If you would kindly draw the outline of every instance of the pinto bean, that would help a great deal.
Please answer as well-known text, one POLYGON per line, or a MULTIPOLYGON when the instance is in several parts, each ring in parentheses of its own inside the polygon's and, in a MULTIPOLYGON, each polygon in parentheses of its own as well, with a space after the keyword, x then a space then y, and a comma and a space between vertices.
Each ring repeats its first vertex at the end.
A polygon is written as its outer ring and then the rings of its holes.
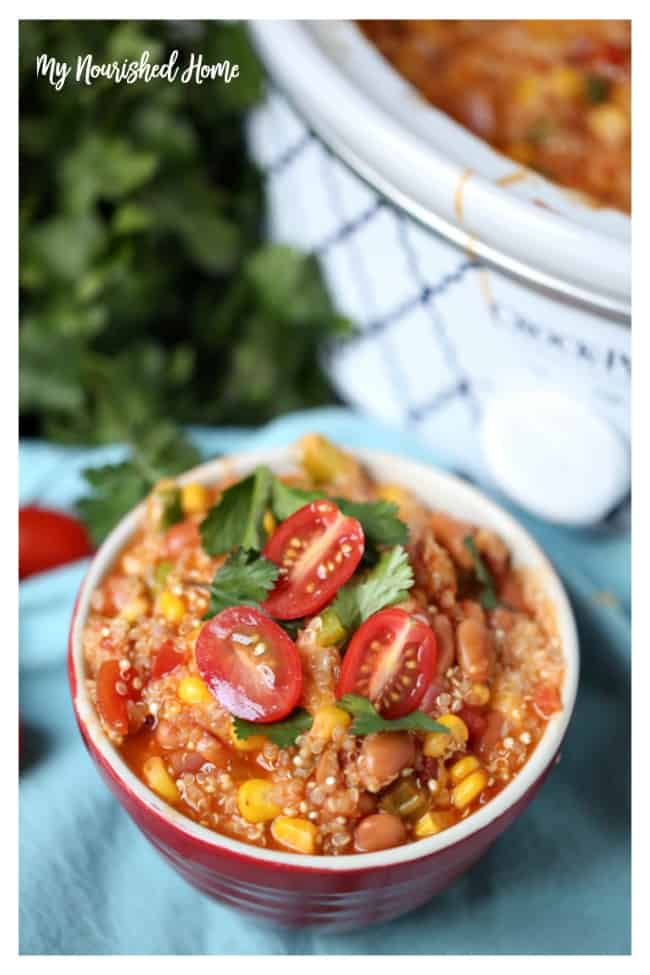
POLYGON ((484 556, 490 569, 495 576, 500 579, 506 574, 509 567, 510 559, 510 554, 508 549, 504 542, 493 532, 485 528, 481 528, 476 531, 474 538, 476 547, 480 554, 484 556))
POLYGON ((480 757, 488 756, 502 735, 505 721, 504 715, 498 710, 493 709, 487 712, 484 729, 478 738, 476 745, 476 749, 480 757))
POLYGON ((448 617, 443 614, 438 614, 433 618, 432 626, 437 638, 438 658, 436 675, 441 678, 445 675, 447 670, 454 665, 456 651, 454 633, 452 625, 448 617))
POLYGON ((180 750, 175 750, 168 755, 166 760, 171 767, 173 773, 177 776, 185 772, 196 773, 206 761, 204 756, 195 750, 190 751, 180 750))
POLYGON ((436 511, 432 513, 430 524, 433 529, 436 539, 448 550, 456 564, 469 571, 474 567, 471 555, 464 543, 465 536, 474 534, 470 524, 455 519, 445 513, 436 511))
POLYGON ((186 739, 187 735, 185 731, 178 728, 168 720, 163 719, 159 721, 156 731, 156 738, 160 746, 165 749, 172 749, 182 747, 186 744, 186 739))
POLYGON ((359 852, 373 852, 390 848, 402 844, 406 839, 406 830, 402 821, 398 816, 388 813, 379 813, 365 817, 357 826, 354 833, 354 839, 355 849, 359 852))
POLYGON ((358 765, 361 783, 369 792, 376 793, 393 781, 405 767, 414 767, 416 752, 414 740, 407 732, 381 732, 369 735, 364 739, 358 765))
POLYGON ((485 683, 488 679, 491 667, 491 651, 488 631, 484 622, 480 622, 472 617, 468 617, 458 624, 456 631, 456 638, 459 664, 465 677, 473 682, 485 683))

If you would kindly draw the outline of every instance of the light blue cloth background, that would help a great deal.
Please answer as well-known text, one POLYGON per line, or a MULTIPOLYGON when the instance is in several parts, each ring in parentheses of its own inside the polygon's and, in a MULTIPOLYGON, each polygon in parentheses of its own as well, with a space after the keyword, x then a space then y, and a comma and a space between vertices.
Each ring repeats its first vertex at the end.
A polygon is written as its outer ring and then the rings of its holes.
MULTIPOLYGON (((100 780, 82 744, 71 712, 65 668, 66 636, 72 603, 87 563, 76 564, 29 579, 20 585, 20 709, 24 727, 23 764, 20 780, 20 949, 23 954, 592 954, 622 954, 630 951, 629 721, 629 537, 588 537, 548 526, 517 512, 557 565, 569 592, 581 631, 582 671, 577 707, 560 760, 537 799, 476 866, 425 907, 392 923, 344 934, 324 934, 315 929, 290 931, 255 922, 194 892, 152 849, 100 780)), ((376 447, 444 465, 445 459, 404 434, 390 431, 340 408, 283 417, 260 431, 196 431, 196 441, 206 454, 288 443, 307 430, 315 428, 347 445, 376 447)), ((25 441, 20 447, 21 501, 68 507, 84 488, 79 473, 82 467, 120 456, 119 447, 85 450, 25 441)))

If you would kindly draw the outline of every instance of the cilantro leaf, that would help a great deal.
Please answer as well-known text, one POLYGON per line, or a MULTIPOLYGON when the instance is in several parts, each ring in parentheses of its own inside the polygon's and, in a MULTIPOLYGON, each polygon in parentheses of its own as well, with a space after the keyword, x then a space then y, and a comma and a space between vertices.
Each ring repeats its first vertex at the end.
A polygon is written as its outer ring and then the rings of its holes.
POLYGON ((495 591, 494 581, 490 572, 483 561, 476 546, 474 539, 471 535, 467 535, 463 540, 463 544, 470 554, 473 563, 475 576, 482 587, 479 600, 484 609, 491 610, 499 606, 499 601, 495 591))
POLYGON ((331 609, 335 612, 346 631, 351 632, 372 615, 381 609, 399 602, 406 598, 409 589, 413 586, 414 578, 407 554, 403 547, 399 545, 381 554, 377 563, 362 580, 348 583, 340 589, 331 605, 331 609))
POLYGON ((326 497, 323 491, 307 490, 287 485, 275 477, 273 481, 271 502, 273 513, 279 521, 284 521, 303 506, 311 502, 326 497))
POLYGON ((346 694, 337 702, 337 706, 347 711, 354 719, 348 730, 350 734, 364 736, 375 732, 409 730, 416 731, 449 733, 449 729, 434 720, 422 712, 416 710, 401 718, 395 719, 385 719, 379 714, 374 706, 367 698, 354 694, 346 694))
POLYGON ((264 724, 247 721, 236 716, 233 721, 234 731, 237 738, 245 741, 248 737, 262 735, 280 747, 285 748, 294 744, 299 735, 310 729, 313 723, 313 716, 303 708, 296 708, 288 717, 280 721, 264 724))
MULTIPOLYGON (((403 544, 407 541, 408 533, 407 526, 398 518, 398 508, 395 503, 383 500, 372 502, 354 502, 343 498, 333 497, 331 499, 345 515, 354 517, 361 523, 367 544, 387 546, 403 544)), ((302 489, 286 485, 276 478, 273 483, 272 498, 272 507, 275 515, 280 521, 284 520, 305 504, 327 497, 324 491, 302 489)))
MULTIPOLYGON (((120 519, 148 494, 159 480, 176 475, 197 464, 200 459, 200 453, 177 429, 167 422, 162 422, 146 434, 138 436, 138 442, 133 444, 129 458, 119 463, 84 469, 82 473, 90 489, 89 493, 77 502, 77 511, 84 522, 93 541, 97 545, 102 541, 120 519)), ((172 503, 168 513, 171 525, 179 512, 172 503)))
POLYGON ((237 549, 216 572, 210 587, 210 600, 209 607, 204 618, 210 618, 229 606, 242 605, 257 605, 265 600, 268 592, 272 589, 278 574, 278 567, 262 556, 242 549, 237 549))
POLYGON ((268 505, 273 477, 269 468, 264 466, 258 466, 250 475, 234 484, 223 492, 220 499, 210 510, 200 526, 200 531, 203 548, 210 556, 216 556, 237 548, 260 550, 262 546, 262 520, 268 505))
POLYGON ((408 537, 408 530, 406 524, 398 518, 398 506, 393 502, 382 500, 371 502, 355 502, 344 499, 334 499, 337 504, 345 515, 354 517, 361 523, 366 541, 374 545, 390 546, 406 544, 408 537))

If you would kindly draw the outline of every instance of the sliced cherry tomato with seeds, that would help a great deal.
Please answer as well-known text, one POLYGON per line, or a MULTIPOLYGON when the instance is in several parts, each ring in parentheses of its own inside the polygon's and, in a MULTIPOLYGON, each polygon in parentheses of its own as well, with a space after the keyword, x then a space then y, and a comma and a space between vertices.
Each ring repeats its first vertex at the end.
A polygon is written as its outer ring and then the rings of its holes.
POLYGON ((166 640, 157 651, 153 659, 151 669, 151 679, 158 679, 174 670, 176 666, 184 663, 185 657, 184 653, 177 650, 172 640, 166 640))
POLYGON ((381 715, 389 719, 402 717, 417 709, 434 676, 437 659, 437 644, 434 632, 427 624, 413 618, 401 608, 391 608, 378 611, 362 624, 353 637, 344 658, 336 692, 338 698, 350 692, 369 698, 381 715))
POLYGON ((99 714, 110 729, 119 734, 125 735, 129 732, 128 701, 140 699, 140 688, 134 685, 137 676, 131 667, 123 668, 118 660, 111 659, 104 662, 99 669, 96 680, 96 701, 99 714))
POLYGON ((338 589, 350 579, 360 562, 364 548, 364 536, 361 524, 353 517, 345 516, 334 503, 328 500, 318 500, 304 506, 288 518, 276 529, 263 550, 265 557, 280 566, 280 574, 274 588, 262 606, 274 617, 283 620, 295 619, 317 613, 333 598, 338 589))
POLYGON ((228 607, 204 624, 196 642, 195 655, 200 675, 222 707, 233 715, 255 722, 266 723, 279 720, 289 714, 297 704, 302 692, 302 669, 300 656, 294 643, 281 627, 260 611, 246 606, 228 607))

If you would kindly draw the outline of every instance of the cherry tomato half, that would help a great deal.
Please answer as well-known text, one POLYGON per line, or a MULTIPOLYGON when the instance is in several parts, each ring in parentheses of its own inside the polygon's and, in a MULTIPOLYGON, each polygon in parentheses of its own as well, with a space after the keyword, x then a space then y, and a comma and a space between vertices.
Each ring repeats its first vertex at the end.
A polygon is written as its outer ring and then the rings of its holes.
POLYGON ((177 666, 184 663, 185 655, 177 650, 172 640, 169 639, 164 641, 156 653, 153 659, 151 669, 151 679, 157 679, 171 672, 177 666))
POLYGON ((390 719, 406 716, 417 708, 434 675, 437 659, 437 646, 435 634, 427 624, 414 619, 402 609, 390 608, 377 612, 362 624, 353 637, 344 658, 336 691, 338 699, 348 693, 355 693, 368 698, 383 716, 390 719))
POLYGON ((129 730, 128 709, 127 700, 137 700, 140 696, 140 691, 132 685, 136 675, 131 668, 121 670, 119 660, 111 659, 104 662, 99 669, 96 681, 96 700, 98 712, 108 726, 114 731, 125 736, 129 730))
POLYGON ((22 579, 32 575, 76 560, 91 554, 92 548, 86 530, 78 520, 62 512, 30 505, 19 509, 19 578, 22 579))
POLYGON ((300 656, 294 643, 280 626, 256 609, 244 605, 226 608, 203 626, 196 643, 195 654, 200 675, 220 704, 230 713, 254 722, 267 723, 281 719, 291 712, 297 704, 302 691, 302 670, 300 656))
POLYGON ((272 616, 284 620, 295 619, 316 613, 332 599, 338 589, 352 576, 362 557, 364 546, 363 528, 355 518, 344 515, 334 503, 328 500, 318 500, 304 506, 288 518, 276 529, 263 550, 263 555, 280 566, 280 575, 274 588, 263 605, 272 616))

